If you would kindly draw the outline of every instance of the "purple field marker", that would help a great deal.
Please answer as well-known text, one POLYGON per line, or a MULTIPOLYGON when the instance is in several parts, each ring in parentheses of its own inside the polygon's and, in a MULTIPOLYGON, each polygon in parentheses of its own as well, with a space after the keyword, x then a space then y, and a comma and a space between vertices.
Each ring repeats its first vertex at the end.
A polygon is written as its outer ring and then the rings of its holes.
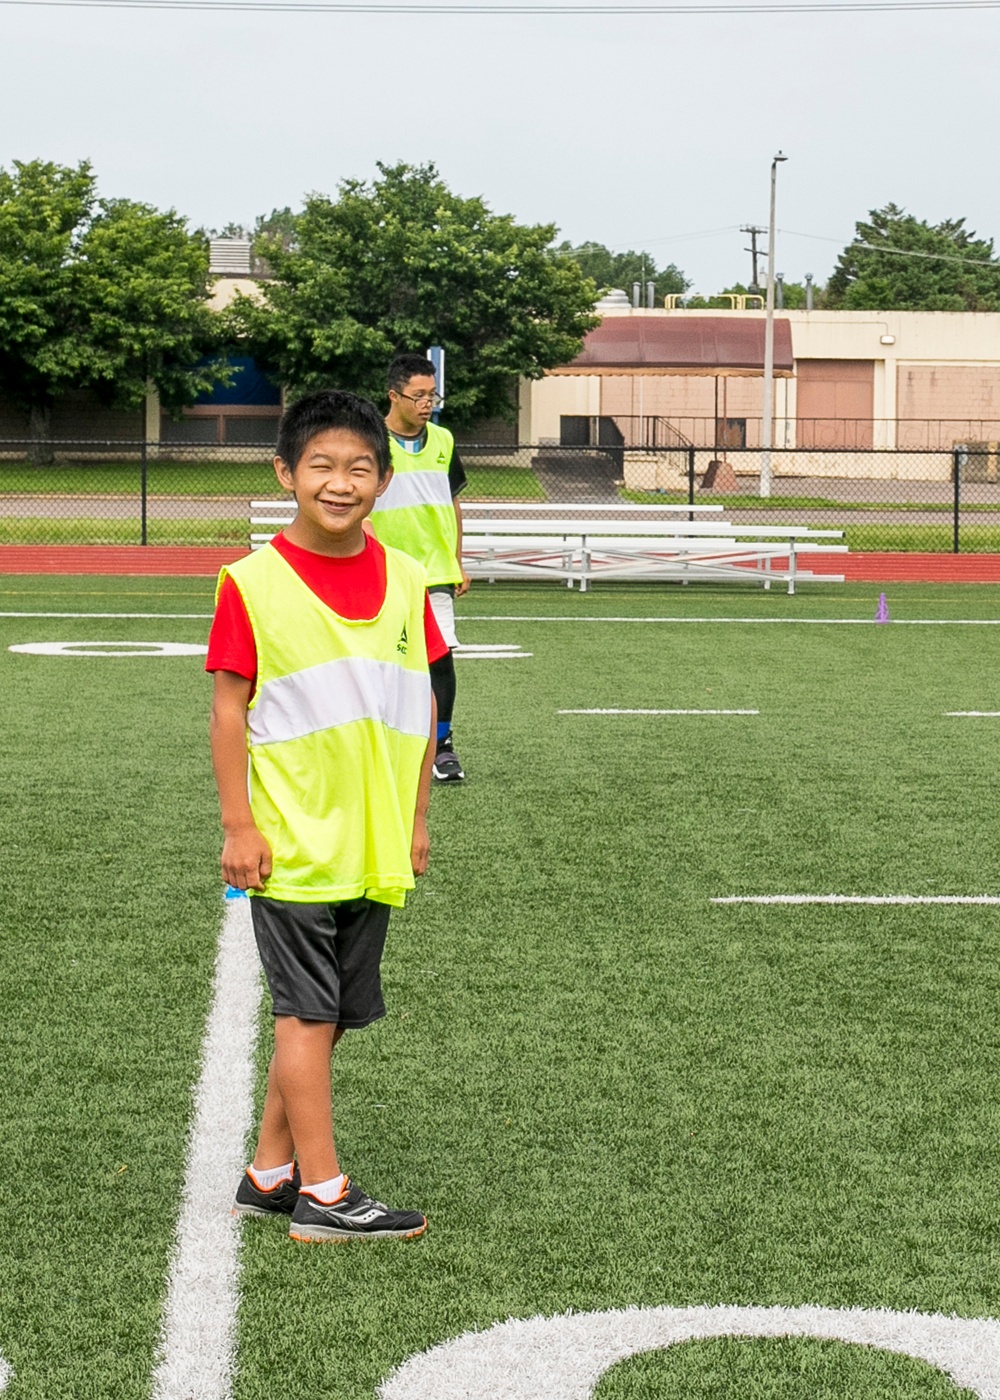
POLYGON ((891 619, 885 593, 880 594, 876 615, 874 620, 878 623, 889 623, 891 619))

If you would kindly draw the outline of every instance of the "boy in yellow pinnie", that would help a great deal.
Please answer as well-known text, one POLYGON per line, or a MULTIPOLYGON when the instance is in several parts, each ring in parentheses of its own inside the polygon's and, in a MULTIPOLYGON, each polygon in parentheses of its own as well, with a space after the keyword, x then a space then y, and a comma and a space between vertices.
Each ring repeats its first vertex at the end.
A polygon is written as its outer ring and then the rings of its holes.
POLYGON ((332 1128, 330 1054, 345 1031, 363 1028, 385 1014, 379 969, 390 913, 427 866, 429 843, 426 821, 436 725, 428 666, 447 650, 430 610, 422 568, 406 555, 382 545, 362 527, 393 474, 386 427, 374 405, 349 393, 323 390, 298 400, 281 418, 275 467, 280 485, 296 496, 296 520, 266 546, 222 571, 206 666, 215 676, 210 738, 223 824, 222 876, 231 886, 248 891, 257 945, 273 1000, 275 1045, 255 1157, 238 1186, 233 1210, 254 1215, 290 1215, 291 1238, 323 1241, 420 1235, 428 1223, 421 1212, 393 1209, 364 1193, 340 1168, 332 1128))

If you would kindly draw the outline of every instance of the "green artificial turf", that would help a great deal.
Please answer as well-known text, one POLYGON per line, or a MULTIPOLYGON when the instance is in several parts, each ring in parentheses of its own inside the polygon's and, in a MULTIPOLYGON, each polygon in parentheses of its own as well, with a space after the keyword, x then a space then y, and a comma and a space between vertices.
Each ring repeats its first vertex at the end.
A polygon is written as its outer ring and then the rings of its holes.
MULTIPOLYGON (((804 585, 796 597, 733 586, 555 588, 477 586, 459 606, 462 641, 519 644, 530 659, 460 662, 456 737, 470 780, 433 794, 431 871, 392 928, 384 967, 388 1018, 335 1052, 335 1112, 343 1163, 369 1192, 429 1214, 428 1235, 408 1244, 296 1247, 275 1220, 245 1223, 236 1400, 372 1400, 379 1380, 412 1353, 508 1317, 637 1306, 819 1304, 1000 1316, 1000 1239, 997 1210, 1000 908, 712 906, 712 895, 779 892, 1000 893, 993 854, 1000 721, 946 719, 944 710, 998 709, 1000 628, 615 622, 614 618, 872 619, 879 586, 804 585), (558 709, 595 706, 760 708, 757 718, 560 716, 558 709)), ((0 1064, 7 1159, 31 1169, 4 1177, 0 1349, 16 1369, 10 1400, 147 1395, 218 923, 217 822, 207 759, 207 688, 197 659, 53 659, 9 654, 11 642, 51 639, 201 640, 208 622, 0 618, 7 715, 4 728, 6 892, 2 952, 9 1053, 0 1064)), ((920 1362, 830 1343, 722 1339, 631 1359, 605 1375, 598 1400, 812 1397, 912 1400, 958 1392, 920 1362)), ((46 578, 0 577, 0 611, 210 612, 211 580, 46 578)), ((912 586, 886 588, 894 620, 998 617, 995 588, 912 586)))
MULTIPOLYGON (((206 686, 195 662, 66 660, 12 655, 6 647, 16 641, 81 637, 80 625, 59 620, 0 621, 4 721, 2 731, 4 799, 0 806, 0 841, 6 873, 0 925, 0 982, 4 990, 4 1052, 0 1066, 0 1134, 9 1165, 0 1180, 3 1237, 0 1246, 0 1350, 15 1369, 11 1400, 134 1400, 147 1396, 184 1163, 184 1150, 221 909, 213 857, 216 840, 211 778, 203 743, 206 686)), ((66 591, 66 581, 4 580, 5 607, 86 606, 90 595, 66 591), (36 592, 41 581, 60 584, 50 600, 36 592), (12 600, 9 586, 35 588, 12 600)), ((88 637, 135 637, 137 624, 104 621, 83 626, 88 637)), ((155 635, 200 640, 205 623, 159 623, 155 635)), ((124 580, 86 580, 109 587, 102 606, 121 609, 124 580)))
POLYGON ((593 1400, 733 1400, 750 1395, 757 1400, 842 1400, 864 1394, 888 1397, 906 1396, 908 1400, 974 1400, 972 1391, 958 1389, 936 1369, 923 1362, 905 1356, 813 1339, 723 1339, 691 1342, 662 1351, 646 1353, 618 1364, 605 1374, 595 1391, 593 1400))

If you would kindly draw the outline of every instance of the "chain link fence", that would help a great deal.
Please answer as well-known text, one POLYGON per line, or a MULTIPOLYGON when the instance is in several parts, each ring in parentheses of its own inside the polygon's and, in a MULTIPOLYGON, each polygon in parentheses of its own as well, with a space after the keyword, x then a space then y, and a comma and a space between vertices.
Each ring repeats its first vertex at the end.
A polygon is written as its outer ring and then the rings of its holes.
MULTIPOLYGON (((527 503, 591 507, 605 519, 628 518, 639 504, 718 503, 732 523, 819 526, 842 529, 851 551, 1000 552, 1000 450, 994 442, 931 450, 784 448, 771 450, 769 466, 760 448, 728 450, 661 443, 639 446, 586 446, 461 444, 459 450, 469 478, 464 500, 489 503, 497 517, 514 518, 527 503)), ((0 544, 248 546, 252 502, 281 497, 271 464, 274 443, 209 446, 133 441, 0 441, 0 544)))

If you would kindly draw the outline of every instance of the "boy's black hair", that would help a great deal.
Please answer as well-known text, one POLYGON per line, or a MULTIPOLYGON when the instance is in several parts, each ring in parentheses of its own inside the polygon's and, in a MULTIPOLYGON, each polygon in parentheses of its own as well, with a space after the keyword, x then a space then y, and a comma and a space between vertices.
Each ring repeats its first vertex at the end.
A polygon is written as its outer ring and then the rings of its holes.
POLYGON ((423 355, 416 353, 404 353, 395 357, 389 367, 387 374, 387 389, 400 392, 411 378, 418 375, 436 377, 435 365, 423 355))
POLYGON ((373 403, 350 392, 330 389, 314 392, 295 401, 283 414, 279 422, 276 452, 293 474, 312 437, 331 429, 344 429, 354 433, 371 447, 377 463, 379 480, 383 480, 392 467, 388 435, 383 416, 373 403))

